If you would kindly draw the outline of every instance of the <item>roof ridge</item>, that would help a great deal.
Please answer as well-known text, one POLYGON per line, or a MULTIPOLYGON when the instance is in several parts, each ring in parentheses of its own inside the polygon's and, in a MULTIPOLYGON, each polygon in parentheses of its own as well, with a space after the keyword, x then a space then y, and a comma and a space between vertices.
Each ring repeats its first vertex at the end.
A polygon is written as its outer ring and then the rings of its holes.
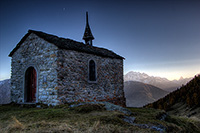
POLYGON ((68 38, 60 37, 56 35, 51 34, 41 31, 40 31, 29 29, 28 32, 32 33, 36 33, 37 36, 37 33, 40 33, 52 36, 56 37, 60 39, 63 39, 75 42, 84 44, 85 43, 81 42, 68 38))

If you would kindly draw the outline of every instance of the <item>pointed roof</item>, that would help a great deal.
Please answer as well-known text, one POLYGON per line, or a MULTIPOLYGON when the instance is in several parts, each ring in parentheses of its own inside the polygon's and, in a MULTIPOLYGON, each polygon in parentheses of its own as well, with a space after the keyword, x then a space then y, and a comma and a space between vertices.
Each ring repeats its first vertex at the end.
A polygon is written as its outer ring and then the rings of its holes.
POLYGON ((93 40, 94 38, 91 31, 88 20, 88 12, 86 12, 86 25, 84 34, 83 39, 86 40, 93 40))
POLYGON ((39 31, 29 30, 27 34, 23 37, 13 50, 10 52, 9 56, 12 57, 12 56, 23 43, 29 35, 33 33, 34 34, 48 42, 53 44, 59 48, 61 49, 72 50, 87 53, 104 57, 114 58, 119 59, 123 59, 125 58, 119 55, 118 55, 112 51, 104 48, 101 48, 93 46, 88 45, 84 45, 84 43, 75 41, 70 39, 63 38, 53 35, 49 34, 39 31))

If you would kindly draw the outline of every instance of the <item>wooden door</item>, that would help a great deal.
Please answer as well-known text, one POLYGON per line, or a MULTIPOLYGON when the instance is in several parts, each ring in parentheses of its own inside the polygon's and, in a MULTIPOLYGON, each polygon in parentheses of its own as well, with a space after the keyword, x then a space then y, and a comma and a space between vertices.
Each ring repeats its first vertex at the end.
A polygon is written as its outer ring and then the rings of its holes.
POLYGON ((27 99, 26 101, 29 102, 35 102, 36 100, 36 84, 37 76, 36 71, 33 67, 29 67, 27 70, 26 79, 26 91, 27 89, 26 93, 27 91, 27 97, 26 95, 27 99))

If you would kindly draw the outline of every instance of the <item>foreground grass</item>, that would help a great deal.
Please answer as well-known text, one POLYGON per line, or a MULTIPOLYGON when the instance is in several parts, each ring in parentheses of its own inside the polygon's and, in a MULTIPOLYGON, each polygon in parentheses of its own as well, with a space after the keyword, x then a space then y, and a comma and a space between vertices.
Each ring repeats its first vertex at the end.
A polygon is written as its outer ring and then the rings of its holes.
MULTIPOLYGON (((159 132, 151 129, 129 124, 123 120, 124 114, 120 112, 114 111, 107 111, 102 107, 97 106, 93 107, 92 105, 88 107, 89 106, 70 108, 66 105, 49 108, 40 108, 24 107, 17 105, 0 105, 0 132, 45 132, 86 132, 90 133, 95 132, 159 132)), ((196 132, 200 131, 198 126, 198 122, 189 120, 189 119, 171 116, 167 116, 165 120, 160 120, 160 118, 165 112, 160 110, 141 108, 128 108, 133 112, 132 116, 136 117, 135 122, 137 124, 145 124, 158 126, 159 125, 163 125, 167 132, 196 132)))

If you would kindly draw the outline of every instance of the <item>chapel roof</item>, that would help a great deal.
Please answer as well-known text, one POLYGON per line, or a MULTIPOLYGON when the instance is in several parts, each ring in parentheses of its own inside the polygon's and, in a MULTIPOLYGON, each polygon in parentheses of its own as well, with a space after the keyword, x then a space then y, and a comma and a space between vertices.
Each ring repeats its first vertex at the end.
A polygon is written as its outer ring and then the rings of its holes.
POLYGON ((10 52, 9 56, 11 57, 14 53, 21 45, 31 33, 33 33, 37 35, 39 37, 50 43, 54 44, 55 45, 59 48, 62 49, 73 50, 81 52, 83 52, 100 56, 114 58, 119 59, 123 59, 125 58, 119 55, 118 55, 112 51, 104 48, 94 47, 96 46, 85 45, 84 43, 76 41, 69 39, 64 38, 49 34, 40 31, 30 30, 29 30, 27 34, 23 37, 13 50, 10 52))

